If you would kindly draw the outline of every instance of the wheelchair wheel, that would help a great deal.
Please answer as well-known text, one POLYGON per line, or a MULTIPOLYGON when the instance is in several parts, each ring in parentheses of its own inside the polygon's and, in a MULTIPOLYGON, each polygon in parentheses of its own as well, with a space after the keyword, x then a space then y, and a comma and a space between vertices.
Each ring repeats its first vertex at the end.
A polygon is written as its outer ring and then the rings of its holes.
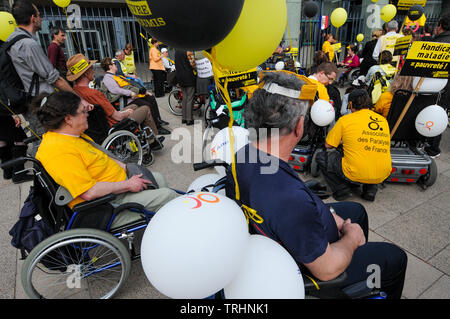
POLYGON ((217 114, 216 113, 212 108, 210 103, 209 102, 206 106, 204 114, 204 118, 205 128, 208 127, 212 126, 211 121, 216 118, 217 118, 217 114))
POLYGON ((110 234, 96 229, 84 229, 80 228, 55 234, 43 241, 33 249, 25 261, 21 273, 22 284, 26 293, 30 298, 49 299, 88 299, 107 299, 112 297, 120 288, 130 274, 131 262, 129 251, 121 241, 110 234))
POLYGON ((149 150, 145 155, 144 153, 142 164, 144 166, 149 166, 153 164, 155 159, 153 154, 151 150, 149 150))
POLYGON ((109 151, 114 155, 118 157, 122 162, 127 163, 136 163, 141 166, 143 159, 143 153, 141 144, 138 138, 132 133, 128 131, 124 130, 120 130, 113 133, 108 136, 102 143, 102 147, 109 151))
POLYGON ((438 174, 438 171, 436 163, 434 159, 431 159, 431 163, 429 167, 428 172, 423 176, 419 180, 422 187, 422 188, 426 189, 427 187, 431 186, 436 182, 438 174))
POLYGON ((175 115, 180 116, 182 115, 182 93, 181 89, 174 89, 169 93, 168 100, 169 108, 171 112, 175 115))

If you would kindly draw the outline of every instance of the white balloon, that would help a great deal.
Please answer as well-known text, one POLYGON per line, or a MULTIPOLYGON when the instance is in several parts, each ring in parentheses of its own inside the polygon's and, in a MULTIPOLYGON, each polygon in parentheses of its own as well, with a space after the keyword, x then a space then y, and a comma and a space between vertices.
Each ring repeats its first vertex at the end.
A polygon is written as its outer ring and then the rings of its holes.
POLYGON ((245 216, 239 206, 232 199, 213 193, 201 192, 181 196, 165 204, 155 215, 151 220, 143 235, 141 250, 141 262, 146 276, 153 286, 163 294, 172 298, 205 298, 212 295, 227 285, 239 270, 244 258, 249 239, 248 227, 245 216))
MULTIPOLYGON (((193 181, 188 188, 187 191, 188 192, 192 191, 197 192, 203 191, 202 189, 205 188, 206 186, 207 190, 204 191, 207 191, 211 192, 213 191, 213 187, 208 185, 213 185, 225 175, 219 174, 207 174, 200 176, 193 181)), ((221 189, 216 193, 223 195, 225 195, 225 189, 221 189)))
MULTIPOLYGON (((441 79, 425 78, 425 79, 420 88, 418 92, 434 92, 436 93, 441 91, 446 87, 448 80, 449 79, 441 79)), ((414 77, 413 82, 413 88, 417 88, 416 87, 420 79, 420 77, 414 77)))
POLYGON ((305 293, 303 279, 301 273, 297 264, 288 252, 279 244, 273 240, 265 236, 259 235, 251 235, 244 262, 236 276, 224 289, 224 294, 227 299, 305 299, 305 293))
POLYGON ((422 110, 417 116, 415 122, 415 126, 417 131, 422 135, 428 137, 434 137, 439 135, 443 133, 447 127, 448 121, 448 117, 447 113, 441 106, 437 105, 430 105, 422 110))
MULTIPOLYGON (((228 126, 217 133, 214 138, 210 145, 210 156, 211 160, 221 160, 231 164, 231 152, 229 132, 228 126)), ((234 148, 235 154, 239 149, 243 147, 249 143, 249 133, 247 129, 237 126, 232 127, 234 134, 235 139, 234 148)), ((225 175, 225 168, 222 166, 216 166, 215 169, 220 174, 225 175)))
POLYGON ((284 69, 285 63, 282 61, 280 61, 276 63, 275 66, 275 70, 278 70, 279 71, 284 69))
POLYGON ((316 125, 321 126, 326 126, 332 123, 332 122, 335 118, 335 112, 333 107, 328 101, 322 100, 318 100, 312 105, 310 114, 311 118, 311 119, 316 125))

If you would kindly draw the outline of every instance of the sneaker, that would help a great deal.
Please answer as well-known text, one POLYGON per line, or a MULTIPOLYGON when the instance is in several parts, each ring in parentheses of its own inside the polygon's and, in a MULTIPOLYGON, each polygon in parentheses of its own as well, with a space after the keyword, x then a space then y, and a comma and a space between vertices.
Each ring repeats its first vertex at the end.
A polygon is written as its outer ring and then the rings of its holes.
POLYGON ((169 125, 169 123, 161 119, 159 119, 158 122, 160 125, 169 125))
POLYGON ((150 143, 150 147, 152 151, 162 150, 161 149, 163 148, 163 144, 162 143, 165 139, 165 137, 161 136, 159 137, 157 137, 154 142, 150 143))
POLYGON ((368 201, 372 201, 372 203, 375 199, 376 193, 368 192, 366 192, 361 195, 362 198, 368 201))
POLYGON ((337 201, 342 201, 347 199, 351 196, 351 192, 347 190, 342 190, 335 192, 332 194, 333 198, 337 201))
POLYGON ((425 147, 424 150, 430 157, 434 159, 435 158, 441 155, 441 153, 439 152, 437 152, 433 150, 432 151, 430 147, 425 147))

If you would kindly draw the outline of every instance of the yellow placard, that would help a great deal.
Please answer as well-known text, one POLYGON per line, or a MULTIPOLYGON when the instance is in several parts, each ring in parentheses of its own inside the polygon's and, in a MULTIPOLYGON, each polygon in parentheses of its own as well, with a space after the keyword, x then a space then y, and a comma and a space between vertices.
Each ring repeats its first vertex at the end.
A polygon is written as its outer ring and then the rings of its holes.
POLYGON ((397 4, 397 11, 409 11, 410 8, 415 5, 421 5, 423 8, 428 0, 399 0, 397 4))
POLYGON ((89 66, 89 62, 83 59, 82 59, 74 65, 70 67, 70 71, 75 75, 84 70, 85 69, 89 66))
POLYGON ((245 71, 222 71, 217 70, 216 75, 223 86, 224 82, 225 84, 225 79, 228 79, 228 88, 235 88, 244 87, 257 84, 257 68, 255 68, 245 71))
POLYGON ((138 16, 150 16, 153 14, 152 13, 148 5, 147 1, 138 1, 126 0, 128 7, 133 15, 138 16))
POLYGON ((450 43, 446 43, 426 42, 418 41, 420 42, 413 42, 406 59, 415 60, 427 61, 438 62, 443 62, 450 63, 450 43))

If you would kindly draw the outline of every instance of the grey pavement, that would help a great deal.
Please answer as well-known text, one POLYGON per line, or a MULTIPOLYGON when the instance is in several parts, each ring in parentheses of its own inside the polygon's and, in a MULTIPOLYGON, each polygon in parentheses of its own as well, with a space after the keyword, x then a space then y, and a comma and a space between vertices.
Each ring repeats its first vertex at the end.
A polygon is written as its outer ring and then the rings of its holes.
MULTIPOLYGON (((384 241, 396 244, 407 252, 408 262, 403 298, 410 299, 427 299, 431 298, 450 299, 450 129, 444 133, 441 145, 442 153, 436 160, 439 174, 436 183, 424 191, 416 184, 387 184, 385 188, 379 190, 375 202, 367 202, 354 195, 351 200, 363 203, 368 213, 370 230, 369 241, 384 241)), ((11 246, 8 232, 15 222, 28 192, 30 183, 16 185, 8 181, 0 180, 0 238, 0 299, 14 299, 27 298, 21 284, 20 273, 23 262, 20 258, 20 252, 11 246)), ((170 187, 185 191, 196 177, 209 173, 215 173, 213 168, 194 173, 192 166, 193 159, 198 161, 202 145, 179 137, 176 130, 172 136, 166 136, 165 147, 162 151, 155 152, 156 158, 150 169, 164 174, 170 187), (183 142, 192 145, 190 153, 180 154, 178 146, 183 142), (172 161, 182 155, 190 159, 186 162, 172 161)), ((125 285, 114 298, 122 299, 152 299, 167 298, 151 286, 142 269, 140 261, 136 259, 133 263, 131 275, 125 285)), ((163 119, 169 122, 171 130, 181 127, 181 118, 169 113, 167 96, 158 99, 163 119)), ((182 126, 182 130, 187 130, 194 136, 201 139, 202 125, 196 126, 182 126)), ((312 178, 306 174, 299 174, 305 179, 312 178)), ((333 202, 329 198, 326 202, 333 202)))

